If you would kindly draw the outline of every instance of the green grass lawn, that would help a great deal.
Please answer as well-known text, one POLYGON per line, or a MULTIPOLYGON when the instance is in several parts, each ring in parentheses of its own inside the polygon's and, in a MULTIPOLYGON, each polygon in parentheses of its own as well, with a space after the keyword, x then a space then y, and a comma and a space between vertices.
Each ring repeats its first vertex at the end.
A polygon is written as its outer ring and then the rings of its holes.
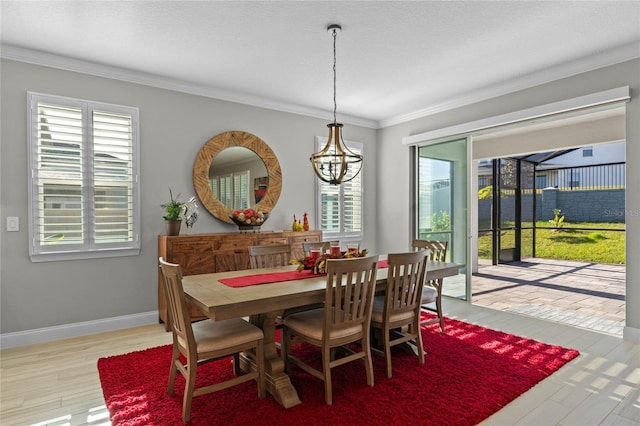
MULTIPOLYGON (((560 230, 536 228, 536 250, 535 257, 612 264, 625 264, 625 232, 617 231, 585 231, 574 228, 624 229, 624 224, 616 223, 566 223, 560 230)), ((478 256, 482 259, 491 259, 491 235, 483 235, 478 238, 478 256)), ((522 257, 532 257, 532 240, 533 234, 532 230, 522 230, 522 257)), ((502 236, 503 247, 513 247, 514 231, 505 231, 502 236)), ((537 222, 538 227, 549 227, 549 222, 537 222)))

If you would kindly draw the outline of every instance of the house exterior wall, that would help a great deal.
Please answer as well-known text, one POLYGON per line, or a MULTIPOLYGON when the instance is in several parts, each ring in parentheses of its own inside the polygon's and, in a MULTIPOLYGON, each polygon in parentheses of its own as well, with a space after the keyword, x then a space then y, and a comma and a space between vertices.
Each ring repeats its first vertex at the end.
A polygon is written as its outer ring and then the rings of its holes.
POLYGON ((598 145, 593 145, 589 146, 592 152, 592 156, 584 156, 585 148, 583 147, 557 157, 549 161, 545 162, 545 166, 552 167, 570 167, 599 164, 603 164, 620 162, 624 162, 626 157, 625 152, 625 142, 617 142, 598 145))

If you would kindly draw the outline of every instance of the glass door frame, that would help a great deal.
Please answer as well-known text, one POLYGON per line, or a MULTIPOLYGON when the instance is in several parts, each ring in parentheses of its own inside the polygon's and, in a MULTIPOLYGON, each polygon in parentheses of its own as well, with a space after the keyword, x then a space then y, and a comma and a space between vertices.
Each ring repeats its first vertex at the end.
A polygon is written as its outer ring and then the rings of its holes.
MULTIPOLYGON (((459 136, 423 142, 412 146, 412 170, 411 189, 412 193, 411 206, 411 223, 412 227, 411 234, 412 238, 418 238, 420 234, 419 230, 418 209, 419 193, 418 172, 419 152, 421 148, 449 143, 456 143, 465 142, 464 159, 459 160, 464 164, 458 164, 459 169, 451 174, 463 173, 466 184, 462 187, 457 184, 451 185, 451 220, 452 226, 447 232, 450 236, 450 240, 448 253, 449 261, 464 265, 459 272, 459 276, 464 276, 464 294, 462 299, 471 303, 472 227, 472 213, 476 210, 472 204, 472 193, 471 188, 473 175, 471 150, 472 140, 471 136, 459 136), (455 229, 456 217, 460 218, 459 214, 464 218, 464 230, 455 229), (464 212, 460 213, 456 210, 461 203, 464 212), (460 195, 452 191, 464 191, 464 194, 460 195)), ((433 157, 435 160, 446 161, 446 159, 433 157)), ((455 165, 455 158, 450 161, 455 165)), ((446 292, 446 283, 444 296, 448 296, 446 292)))

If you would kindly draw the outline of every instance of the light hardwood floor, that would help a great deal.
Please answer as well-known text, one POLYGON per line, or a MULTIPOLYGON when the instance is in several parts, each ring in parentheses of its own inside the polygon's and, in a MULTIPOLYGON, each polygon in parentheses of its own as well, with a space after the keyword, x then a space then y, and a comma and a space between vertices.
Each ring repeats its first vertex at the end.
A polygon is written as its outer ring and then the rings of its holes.
MULTIPOLYGON (((446 299, 444 309, 447 316, 491 328, 579 350, 581 355, 485 421, 484 425, 640 425, 640 344, 625 342, 620 338, 524 316, 471 305, 460 301, 446 299)), ((102 396, 96 365, 98 358, 170 343, 171 337, 159 324, 131 329, 2 350, 0 354, 0 422, 3 426, 16 425, 108 425, 109 421, 102 396)))

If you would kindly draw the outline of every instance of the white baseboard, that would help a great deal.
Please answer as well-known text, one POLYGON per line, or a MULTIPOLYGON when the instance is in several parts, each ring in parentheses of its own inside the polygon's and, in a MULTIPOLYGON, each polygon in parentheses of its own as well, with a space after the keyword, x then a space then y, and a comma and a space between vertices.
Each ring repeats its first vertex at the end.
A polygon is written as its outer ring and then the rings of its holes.
POLYGON ((623 330, 623 340, 628 341, 636 342, 640 342, 640 329, 638 328, 634 328, 627 326, 625 326, 623 330))
POLYGON ((129 328, 158 323, 158 311, 153 311, 142 313, 83 322, 23 331, 19 332, 0 334, 0 348, 4 349, 8 348, 21 346, 86 335, 129 328))

